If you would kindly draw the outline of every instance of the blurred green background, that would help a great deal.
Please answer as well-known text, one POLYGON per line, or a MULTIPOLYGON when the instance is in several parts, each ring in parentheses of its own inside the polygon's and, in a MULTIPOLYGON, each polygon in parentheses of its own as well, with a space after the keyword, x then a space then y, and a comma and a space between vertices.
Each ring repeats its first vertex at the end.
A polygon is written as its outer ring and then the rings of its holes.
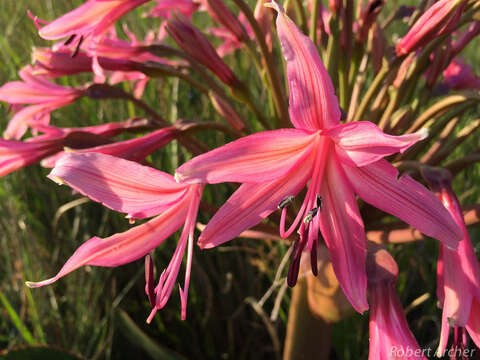
MULTIPOLYGON (((157 313, 151 325, 145 325, 150 309, 144 290, 144 266, 142 260, 113 269, 85 266, 48 287, 32 290, 23 285, 26 280, 40 280, 54 275, 78 246, 94 235, 105 237, 129 228, 123 216, 92 202, 77 204, 71 202, 79 198, 67 187, 59 187, 45 177, 49 171, 38 166, 32 166, 0 179, 0 351, 30 344, 45 344, 70 351, 88 359, 177 359, 274 359, 279 357, 284 338, 291 289, 282 297, 276 322, 267 320, 273 308, 277 291, 266 301, 261 314, 253 308, 246 299, 260 299, 271 285, 280 261, 286 251, 286 246, 276 241, 236 240, 216 249, 195 253, 187 320, 181 322, 178 289, 174 290, 166 307, 157 313)), ((406 307, 419 297, 427 294, 426 301, 409 308, 407 315, 411 328, 422 347, 436 348, 440 326, 440 313, 436 307, 435 282, 436 242, 428 241, 390 248, 402 271, 398 285, 402 303, 406 307)), ((14 1, 2 0, 0 4, 0 84, 17 79, 17 71, 30 61, 30 52, 33 46, 49 46, 38 35, 35 26, 26 13, 27 8, 42 19, 54 19, 83 2, 70 0, 14 1)), ((213 119, 217 117, 208 100, 188 85, 175 79, 164 78, 153 81, 148 85, 143 99, 166 118, 213 119)), ((52 123, 61 126, 82 126, 126 119, 143 113, 129 104, 118 101, 97 101, 82 99, 76 103, 53 113, 52 123)), ((357 314, 332 326, 333 359, 366 359, 368 354, 368 317, 357 314)), ((465 204, 478 203, 478 188, 479 170, 477 166, 469 169, 457 178, 455 185, 465 204)), ((170 172, 190 156, 174 142, 150 158, 157 168, 170 172)), ((123 19, 136 34, 144 34, 150 28, 158 29, 159 20, 140 17, 145 10, 141 8, 123 19)), ((155 251, 154 257, 158 272, 167 265, 175 248, 176 239, 172 238, 155 251)), ((233 190, 229 187, 221 185, 206 190, 204 199, 218 205, 233 190)), ((249 64, 236 55, 231 57, 242 79, 249 79, 249 64)), ((478 74, 480 69, 478 47, 469 46, 466 56, 478 74)), ((231 140, 213 132, 207 132, 200 139, 211 145, 231 140)), ((10 116, 8 106, 0 103, 0 123, 3 130, 10 116)), ((88 76, 58 80, 63 84, 73 86, 84 84, 88 76)), ((384 13, 392 11, 400 4, 412 4, 417 2, 388 1, 384 13)), ((478 144, 477 140, 459 151, 464 153, 478 144)), ((478 250, 478 232, 472 231, 472 237, 478 250)), ((209 216, 199 215, 199 221, 205 223, 209 216)), ((131 91, 130 85, 124 85, 124 90, 131 91)))

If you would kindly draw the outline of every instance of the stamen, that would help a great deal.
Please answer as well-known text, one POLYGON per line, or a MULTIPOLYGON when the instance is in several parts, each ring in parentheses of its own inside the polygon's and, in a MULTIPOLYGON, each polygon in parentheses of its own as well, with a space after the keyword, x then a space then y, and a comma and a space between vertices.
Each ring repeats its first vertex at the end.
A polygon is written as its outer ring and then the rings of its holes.
POLYGON ((319 211, 320 210, 321 212, 323 205, 323 201, 321 196, 317 194, 316 199, 316 205, 319 211))
POLYGON ((76 47, 74 51, 71 56, 73 58, 77 55, 80 49, 81 44, 82 44, 84 39, 83 35, 81 35, 76 47))
POLYGON ((293 201, 295 196, 291 195, 286 197, 278 204, 278 209, 283 209, 290 205, 293 201))
POLYGON ((156 298, 154 282, 154 268, 153 261, 150 255, 148 253, 145 258, 145 283, 146 281, 145 290, 147 295, 151 306, 153 309, 155 306, 156 301, 155 303, 156 298))
POLYGON ((319 210, 320 209, 316 207, 314 208, 308 212, 303 221, 304 221, 305 225, 308 225, 313 219, 317 214, 319 210))
POLYGON ((67 46, 72 43, 76 36, 76 34, 72 34, 71 36, 67 38, 68 39, 64 42, 64 46, 67 46))

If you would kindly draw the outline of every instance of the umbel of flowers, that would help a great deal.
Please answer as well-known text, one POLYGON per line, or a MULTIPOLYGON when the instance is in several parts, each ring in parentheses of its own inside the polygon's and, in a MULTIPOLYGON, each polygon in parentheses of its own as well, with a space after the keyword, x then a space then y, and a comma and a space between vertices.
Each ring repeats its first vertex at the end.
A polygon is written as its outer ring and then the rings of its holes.
MULTIPOLYGON (((30 14, 44 40, 59 40, 50 48, 34 49, 33 63, 20 70, 21 80, 7 83, 0 88, 0 99, 10 104, 14 113, 0 141, 0 172, 2 176, 36 162, 53 169, 48 177, 115 211, 125 213, 128 220, 150 218, 146 222, 106 238, 93 237, 80 245, 54 277, 38 282, 27 282, 28 287, 40 287, 54 282, 85 265, 116 267, 146 257, 146 292, 152 308, 148 322, 167 304, 185 260, 183 286, 179 286, 182 319, 187 319, 187 301, 194 248, 210 249, 259 229, 263 221, 277 224, 280 237, 291 243, 289 268, 283 282, 294 288, 299 277, 318 275, 320 248, 327 247, 334 274, 346 298, 359 314, 370 310, 370 359, 427 358, 408 326, 395 286, 400 269, 386 249, 370 241, 388 243, 409 242, 430 237, 440 241, 437 271, 437 296, 442 311, 438 355, 446 354, 450 326, 456 330, 452 348, 466 347, 466 333, 480 347, 480 266, 466 226, 476 222, 465 216, 451 184, 453 177, 480 160, 480 147, 465 157, 451 158, 451 151, 474 138, 480 122, 470 116, 478 108, 480 80, 459 55, 480 32, 480 1, 471 0, 443 0, 427 2, 416 8, 400 7, 396 13, 381 15, 385 1, 328 1, 328 7, 318 0, 294 6, 259 0, 253 9, 245 0, 234 0, 237 10, 230 9, 222 0, 88 0, 79 7, 49 23, 30 14), (219 123, 208 120, 167 122, 155 105, 142 101, 143 90, 159 77, 177 77, 203 94, 226 123, 219 123), (51 113, 83 97, 96 101, 113 98, 127 101, 144 111, 147 117, 67 129, 51 123, 51 113), (138 7, 149 7, 148 15, 158 20, 159 30, 150 32, 142 43, 126 28, 129 41, 118 38, 114 23, 138 7), (237 182, 233 194, 216 205, 216 211, 197 236, 195 230, 205 185, 237 182), (151 166, 144 159, 176 140, 192 155, 171 175, 151 166), (172 257, 155 286, 150 253, 179 229, 181 234, 172 257), (228 60, 232 51, 251 58, 260 82, 244 82, 228 60), (195 134, 211 129, 231 135, 235 140, 208 148, 195 134), (396 43, 385 37, 391 24, 405 18, 413 25, 396 43), (58 85, 55 78, 90 73, 93 82, 75 87, 58 85), (191 16, 206 11, 216 27, 199 30, 191 16), (385 217, 387 212, 402 221, 401 227, 375 221, 374 216, 385 217), (115 86, 117 82, 135 82, 133 95, 115 86), (116 135, 136 132, 143 135, 122 141, 113 140, 116 135), (268 106, 257 102, 258 85, 267 95, 268 106), (395 354, 392 349, 412 350, 395 354), (307 260, 309 271, 302 265, 307 260)), ((258 239, 279 235, 257 231, 258 239)))

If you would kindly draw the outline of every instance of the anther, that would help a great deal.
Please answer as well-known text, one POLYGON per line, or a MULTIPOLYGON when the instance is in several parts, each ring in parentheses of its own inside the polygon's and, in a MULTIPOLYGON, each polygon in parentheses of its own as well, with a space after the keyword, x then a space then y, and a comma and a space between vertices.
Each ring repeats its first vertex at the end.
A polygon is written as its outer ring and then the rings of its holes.
POLYGON ((304 221, 305 225, 306 224, 310 223, 317 214, 320 208, 316 207, 314 208, 308 212, 303 221, 304 221))
POLYGON ((323 201, 321 196, 317 194, 316 197, 316 205, 319 211, 320 210, 321 212, 323 205, 323 201))
POLYGON ((83 35, 81 35, 78 42, 76 47, 71 56, 72 58, 76 57, 76 56, 78 53, 80 49, 80 47, 82 44, 84 39, 83 35))
POLYGON ((288 206, 293 202, 294 198, 295 197, 291 195, 286 197, 278 204, 278 208, 280 209, 283 209, 288 206))

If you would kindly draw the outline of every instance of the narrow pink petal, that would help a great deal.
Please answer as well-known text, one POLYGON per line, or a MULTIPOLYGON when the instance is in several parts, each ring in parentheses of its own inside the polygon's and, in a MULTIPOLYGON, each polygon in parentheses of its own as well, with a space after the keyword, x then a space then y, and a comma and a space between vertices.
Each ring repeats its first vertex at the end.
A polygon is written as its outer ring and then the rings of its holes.
POLYGON ((462 268, 463 262, 457 251, 446 248, 443 249, 444 261, 444 297, 442 318, 443 317, 447 319, 450 326, 455 327, 464 327, 470 314, 471 305, 473 296, 472 287, 468 278, 464 273, 462 268))
POLYGON ((101 1, 89 0, 77 8, 67 13, 40 29, 39 33, 42 38, 49 40, 56 40, 73 35, 87 35, 102 23, 102 30, 105 30, 124 14, 148 0, 132 0, 126 1, 122 0, 114 1, 101 1), (104 20, 107 19, 107 23, 103 24, 104 20))
POLYGON ((153 249, 161 244, 167 237, 180 228, 185 219, 188 208, 188 200, 184 199, 176 204, 160 215, 146 223, 135 227, 125 232, 116 234, 105 239, 94 237, 87 241, 78 248, 61 269, 58 274, 51 278, 40 282, 26 282, 27 286, 34 288, 48 285, 71 272, 85 265, 91 265, 109 267, 113 267, 125 264, 138 259, 144 256, 153 249))
POLYGON ((38 104, 25 107, 16 113, 10 120, 8 124, 6 129, 3 134, 4 138, 9 139, 13 139, 17 140, 21 139, 27 130, 29 126, 33 124, 38 123, 42 125, 48 125, 50 117, 50 112, 55 109, 55 105, 51 104, 38 104))
POLYGON ((66 88, 59 89, 48 87, 33 86, 24 82, 14 81, 15 82, 10 82, 0 87, 0 100, 13 104, 30 104, 54 102, 59 101, 59 100, 68 102, 70 97, 76 98, 79 92, 76 89, 66 88))
POLYGON ((470 336, 474 342, 477 347, 480 347, 480 299, 474 299, 472 303, 471 311, 469 319, 466 325, 466 328, 470 336))
POLYGON ((247 136, 202 155, 198 156, 186 163, 176 170, 175 178, 180 181, 188 183, 205 183, 236 182, 257 183, 269 181, 281 177, 287 173, 311 152, 318 135, 296 129, 281 129, 272 131, 266 131, 247 136))
POLYGON ((343 164, 345 172, 356 192, 362 199, 374 206, 399 218, 413 226, 423 233, 439 240, 449 247, 456 248, 462 236, 460 230, 448 212, 439 200, 426 188, 406 174, 398 178, 398 170, 385 160, 379 160, 378 162, 362 167, 353 167, 343 164))
POLYGON ((340 109, 331 80, 322 62, 317 49, 310 39, 301 32, 278 4, 274 0, 270 5, 278 11, 277 22, 278 35, 286 61, 287 75, 290 93, 289 110, 291 121, 296 128, 308 129, 312 130, 328 128, 338 125, 341 117, 340 109))
POLYGON ((370 335, 369 360, 391 360, 395 359, 418 360, 427 360, 425 353, 419 346, 414 336, 408 326, 400 301, 393 285, 394 284, 386 285, 369 286, 369 294, 371 306, 369 326, 370 330, 370 335))
POLYGON ((93 200, 99 202, 116 211, 123 212, 134 218, 144 218, 158 214, 185 195, 186 186, 176 183, 171 175, 140 164, 108 155, 97 153, 66 153, 64 157, 57 161, 56 165, 48 177, 55 181, 67 184, 77 191, 87 196, 93 200))
POLYGON ((297 167, 291 169, 291 172, 283 177, 267 183, 255 184, 243 184, 235 192, 216 213, 204 229, 198 241, 198 245, 202 248, 212 248, 230 240, 236 237, 243 231, 259 223, 277 209, 278 204, 287 196, 296 195, 305 185, 311 176, 311 170, 313 162, 313 156, 312 155, 297 167))
POLYGON ((331 156, 326 165, 325 176, 322 186, 321 193, 324 205, 320 214, 320 225, 322 234, 330 253, 333 268, 345 295, 355 309, 361 313, 368 309, 366 294, 367 282, 365 260, 366 262, 366 243, 364 227, 357 205, 354 192, 336 156, 331 156))
POLYGON ((384 157, 398 152, 402 153, 415 143, 425 138, 428 134, 426 130, 421 130, 418 132, 401 136, 394 136, 386 134, 377 126, 370 122, 363 121, 359 122, 352 122, 331 128, 322 134, 328 136, 337 144, 337 153, 343 158, 341 159, 350 165, 363 166, 378 161, 384 157))
POLYGON ((0 139, 0 177, 2 177, 25 166, 32 164, 53 153, 60 150, 62 146, 60 141, 30 142, 13 141, 0 139))
POLYGON ((114 156, 137 162, 142 162, 145 158, 156 150, 166 145, 180 133, 175 127, 170 127, 166 128, 163 128, 141 137, 119 142, 73 151, 76 153, 82 153, 95 152, 114 156))

